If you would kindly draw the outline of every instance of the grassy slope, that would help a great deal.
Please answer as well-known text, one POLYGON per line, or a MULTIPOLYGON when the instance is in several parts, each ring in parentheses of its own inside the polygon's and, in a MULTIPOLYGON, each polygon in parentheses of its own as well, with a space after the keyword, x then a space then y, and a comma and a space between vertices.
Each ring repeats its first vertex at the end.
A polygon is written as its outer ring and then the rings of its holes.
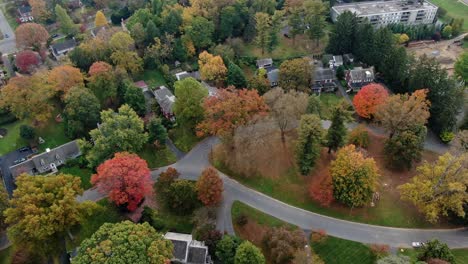
POLYGON ((463 29, 465 32, 468 31, 468 6, 464 4, 457 0, 430 0, 431 2, 440 7, 444 8, 447 12, 447 13, 448 14, 443 18, 447 20, 447 15, 453 18, 463 18, 464 22, 463 29))
POLYGON ((233 221, 235 221, 239 216, 243 215, 257 222, 258 224, 271 227, 276 227, 285 226, 293 228, 297 228, 297 227, 285 222, 281 220, 264 213, 241 202, 235 201, 232 206, 231 210, 233 221))
POLYGON ((179 149, 184 152, 189 152, 196 144, 202 140, 202 138, 197 137, 197 136, 190 132, 186 132, 181 126, 178 126, 173 129, 169 131, 169 136, 172 140, 175 146, 179 149))
POLYGON ((90 169, 86 168, 80 168, 77 166, 73 166, 75 167, 66 167, 60 168, 60 172, 67 174, 70 174, 77 177, 81 178, 81 187, 85 190, 91 188, 92 186, 90 182, 90 178, 93 173, 90 169))

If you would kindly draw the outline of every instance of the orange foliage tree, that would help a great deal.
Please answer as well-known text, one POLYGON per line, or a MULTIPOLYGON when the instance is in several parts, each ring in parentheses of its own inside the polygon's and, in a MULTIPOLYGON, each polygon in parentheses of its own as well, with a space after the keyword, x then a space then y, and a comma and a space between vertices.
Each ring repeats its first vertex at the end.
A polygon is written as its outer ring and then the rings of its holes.
POLYGON ((213 167, 208 167, 203 171, 201 176, 196 183, 196 187, 198 195, 199 200, 206 206, 216 206, 221 202, 222 198, 223 186, 223 182, 218 173, 213 167))
POLYGON ((328 174, 328 176, 320 181, 311 183, 309 189, 309 193, 312 199, 316 201, 321 205, 327 207, 332 203, 334 199, 333 196, 333 186, 331 177, 328 174))
POLYGON ((363 87, 356 95, 353 100, 353 102, 356 111, 359 116, 370 119, 373 117, 377 110, 377 107, 385 102, 389 95, 387 90, 383 86, 379 84, 372 83, 363 87))
POLYGON ((130 212, 135 210, 144 197, 152 193, 152 182, 149 169, 146 161, 142 159, 135 154, 125 152, 115 153, 114 158, 106 161, 97 167, 97 173, 92 176, 91 181, 92 184, 97 186, 98 191, 109 196, 109 199, 119 206, 124 204, 130 212))
POLYGON ((53 68, 49 74, 48 81, 55 90, 56 92, 61 93, 62 96, 65 96, 72 87, 84 87, 84 79, 83 75, 78 68, 68 65, 64 65, 53 68))
POLYGON ((44 44, 45 44, 49 37, 49 35, 47 31, 42 25, 34 23, 26 23, 19 25, 15 32, 16 37, 16 41, 17 47, 21 49, 35 46, 40 48, 44 44))
POLYGON ((101 61, 96 61, 98 62, 94 62, 90 67, 89 72, 88 72, 90 76, 95 76, 103 73, 107 73, 111 72, 113 68, 112 67, 111 65, 105 62, 101 61))
POLYGON ((205 119, 197 125, 197 136, 214 135, 222 137, 224 139, 232 138, 237 127, 244 125, 251 121, 256 115, 266 115, 268 108, 263 99, 256 90, 249 90, 245 89, 237 90, 231 87, 226 89, 220 89, 215 97, 213 96, 206 99, 203 106, 205 110, 205 119))

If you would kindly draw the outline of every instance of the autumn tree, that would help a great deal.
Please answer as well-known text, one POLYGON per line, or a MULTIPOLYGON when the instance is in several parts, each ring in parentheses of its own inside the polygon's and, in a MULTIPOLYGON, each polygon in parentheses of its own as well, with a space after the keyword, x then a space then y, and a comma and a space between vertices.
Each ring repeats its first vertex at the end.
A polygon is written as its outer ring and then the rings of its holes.
POLYGON ((215 206, 219 204, 222 200, 223 186, 223 182, 218 173, 213 167, 209 167, 204 169, 201 175, 196 184, 196 188, 198 193, 198 197, 201 202, 206 206, 215 206))
POLYGON ((429 241, 424 245, 423 245, 418 256, 418 260, 425 261, 429 262, 432 259, 437 259, 441 260, 446 261, 449 263, 454 263, 455 258, 453 254, 447 244, 443 243, 436 239, 433 239, 429 241))
POLYGON ((411 94, 399 94, 390 96, 386 101, 386 102, 380 105, 375 113, 375 117, 390 134, 391 139, 396 133, 410 129, 414 126, 421 126, 425 125, 430 115, 429 111, 430 103, 427 99, 427 90, 418 90, 411 94))
POLYGON ((319 181, 311 181, 309 188, 309 194, 311 198, 317 202, 322 206, 327 207, 332 203, 334 199, 333 196, 333 188, 331 176, 328 175, 319 181))
POLYGON ((223 59, 219 56, 214 56, 209 53, 205 51, 199 54, 199 58, 198 65, 199 63, 201 77, 203 80, 212 81, 219 84, 223 83, 225 81, 227 72, 228 72, 226 67, 224 64, 223 59))
POLYGON ((31 176, 26 174, 22 174, 16 178, 17 189, 13 193, 13 197, 10 201, 11 207, 5 210, 4 214, 6 218, 5 221, 9 226, 8 230, 8 237, 14 244, 47 255, 62 247, 61 239, 71 228, 76 226, 92 214, 97 205, 93 202, 87 202, 79 203, 76 199, 76 195, 80 195, 84 192, 80 186, 81 182, 80 178, 69 175, 59 174, 52 177, 39 175, 31 176))
POLYGON ((15 62, 16 65, 22 73, 31 73, 34 69, 35 67, 39 65, 40 61, 39 59, 39 55, 35 52, 29 50, 25 50, 20 52, 16 55, 15 62))
POLYGON ((99 165, 103 161, 111 157, 114 153, 126 151, 131 152, 137 152, 142 149, 148 138, 148 134, 144 132, 144 125, 143 120, 140 119, 134 110, 127 105, 124 105, 119 108, 117 113, 110 109, 101 112, 101 123, 98 129, 90 130, 90 134, 93 144, 92 146, 88 143, 83 142, 84 146, 84 149, 87 149, 86 157, 92 167, 99 165))
POLYGON ((53 108, 49 100, 53 97, 54 93, 51 87, 46 83, 46 76, 44 72, 36 72, 35 74, 29 77, 25 76, 11 78, 7 85, 2 88, 0 92, 0 108, 6 108, 12 112, 17 118, 22 120, 31 118, 35 125, 39 125, 43 124, 52 116, 53 108))
POLYGON ((330 169, 333 183, 333 194, 336 200, 341 202, 351 207, 358 207, 363 206, 371 201, 373 194, 376 190, 378 177, 378 169, 375 162, 372 158, 365 158, 362 153, 356 150, 354 145, 348 145, 337 152, 336 160, 332 161, 330 169))
POLYGON ((276 122, 281 132, 281 138, 284 143, 285 141, 285 132, 293 128, 295 123, 300 119, 301 115, 305 114, 308 102, 308 95, 304 93, 291 90, 285 92, 280 88, 275 88, 263 95, 265 102, 269 107, 270 111, 270 115, 276 122))
POLYGON ((199 205, 199 201, 197 197, 197 193, 196 189, 195 182, 187 180, 183 180, 179 179, 172 182, 169 187, 168 196, 166 200, 167 204, 169 210, 176 214, 181 215, 190 215, 199 205))
POLYGON ((41 21, 45 21, 50 15, 50 12, 47 10, 46 3, 44 0, 28 0, 28 2, 31 7, 32 16, 37 20, 41 21))
POLYGON ((320 118, 316 115, 310 114, 306 114, 301 117, 299 126, 298 131, 298 138, 296 148, 296 157, 300 172, 304 175, 308 175, 311 169, 314 167, 316 159, 319 157, 320 153, 321 145, 324 134, 324 131, 322 127, 320 118))
POLYGON ((63 113, 65 122, 65 133, 71 138, 86 137, 87 132, 93 128, 95 128, 99 120, 100 105, 98 99, 88 89, 79 87, 74 87, 70 89, 65 98, 65 108, 63 113))
POLYGON ((307 243, 304 232, 298 229, 294 230, 289 230, 283 227, 277 228, 272 228, 267 231, 263 237, 263 243, 266 250, 273 263, 281 264, 282 263, 290 263, 294 258, 295 252, 303 248, 307 243))
POLYGON ((93 63, 89 69, 88 88, 90 88, 99 100, 103 106, 109 105, 117 99, 117 91, 118 85, 115 76, 113 68, 110 64, 102 61, 98 61, 93 63))
POLYGON ((112 52, 111 57, 110 57, 114 64, 115 65, 124 69, 128 72, 135 74, 141 71, 143 62, 142 60, 134 50, 135 48, 135 42, 129 34, 125 32, 118 32, 113 34, 109 42, 112 52))
POLYGON ((71 262, 75 264, 83 264, 94 263, 98 264, 111 263, 168 263, 173 256, 173 245, 171 241, 166 239, 152 227, 148 223, 136 224, 129 221, 124 221, 117 223, 105 223, 89 238, 84 240, 79 247, 78 254, 71 262))
POLYGON ((403 168, 410 169, 413 163, 421 160, 422 152, 424 148, 424 142, 426 138, 427 130, 425 126, 420 125, 418 126, 414 126, 410 129, 400 132, 385 141, 384 151, 388 165, 395 168, 403 168))
POLYGON ((124 206, 130 211, 134 211, 145 196, 150 195, 152 190, 152 182, 149 169, 146 161, 137 156, 138 155, 125 152, 115 153, 114 158, 113 158, 106 161, 97 167, 97 173, 91 177, 91 183, 96 186, 100 192, 107 195, 109 199, 119 206, 124 206))
POLYGON ((56 67, 51 70, 48 76, 48 81, 54 90, 60 95, 64 98, 72 87, 84 87, 84 78, 82 74, 79 69, 69 65, 62 65, 56 67))
POLYGON ((8 193, 5 188, 3 184, 1 187, 0 185, 0 229, 4 230, 7 226, 5 221, 5 217, 4 213, 7 208, 9 208, 10 202, 9 198, 8 193))
POLYGON ((271 40, 271 36, 270 36, 269 32, 271 29, 271 19, 269 15, 265 13, 256 13, 255 16, 255 23, 256 33, 255 42, 257 46, 261 49, 263 55, 271 40))
POLYGON ((77 26, 75 25, 65 9, 61 6, 57 4, 55 7, 55 12, 60 29, 63 34, 68 35, 75 35, 77 32, 77 26))
POLYGON ((465 153, 455 156, 449 153, 440 156, 437 161, 432 163, 426 162, 417 167, 418 174, 412 178, 409 182, 399 186, 402 199, 412 202, 426 217, 430 222, 436 222, 442 216, 447 216, 449 212, 453 212, 457 215, 463 217, 466 215, 462 206, 468 202, 468 195, 467 191, 468 181, 468 154, 465 153))
POLYGON ((107 19, 102 11, 100 11, 100 10, 96 12, 94 24, 95 24, 95 27, 100 27, 107 26, 108 24, 107 19))
POLYGON ((348 143, 354 145, 358 148, 367 148, 369 144, 369 134, 365 125, 359 125, 351 131, 348 136, 348 143))
POLYGON ((241 68, 232 62, 229 62, 227 72, 227 77, 226 81, 227 85, 231 85, 239 89, 242 88, 246 88, 248 83, 246 78, 241 68))
POLYGON ((244 241, 239 246, 236 251, 234 262, 236 264, 250 264, 254 263, 259 264, 265 264, 265 258, 262 253, 261 250, 254 245, 250 242, 248 241, 244 241))
POLYGON ((383 86, 379 84, 371 83, 361 88, 361 89, 355 96, 353 100, 353 104, 358 115, 364 118, 371 119, 373 118, 379 106, 385 103, 388 97, 388 92, 383 86))
POLYGON ((328 148, 328 153, 331 153, 332 150, 335 151, 339 148, 345 145, 346 140, 347 130, 345 122, 352 120, 352 112, 348 108, 348 104, 343 102, 333 108, 332 113, 331 124, 327 132, 326 139, 326 145, 328 148))
POLYGON ((327 9, 325 5, 322 1, 318 0, 305 0, 304 3, 305 17, 304 22, 306 29, 306 34, 310 39, 315 41, 317 48, 320 40, 325 34, 325 29, 326 25, 325 16, 327 9))
POLYGON ((16 40, 16 46, 20 49, 28 48, 33 47, 41 48, 46 43, 49 38, 49 35, 46 29, 42 25, 34 23, 23 23, 17 27, 15 32, 16 40))
POLYGON ((203 105, 205 112, 205 119, 197 125, 197 136, 210 135, 214 135, 219 136, 226 140, 232 139, 235 133, 235 129, 240 126, 245 125, 251 121, 256 115, 265 115, 268 110, 268 108, 262 97, 259 96, 257 90, 248 90, 246 89, 236 90, 228 88, 219 90, 216 96, 213 96, 206 99, 203 105))
POLYGON ((269 91, 271 88, 270 82, 268 80, 265 76, 265 74, 260 74, 260 69, 258 74, 255 75, 248 79, 248 88, 257 90, 257 92, 261 95, 262 95, 269 91))
POLYGON ((308 59, 300 58, 285 61, 280 65, 279 80, 279 84, 282 88, 286 90, 290 90, 294 89, 299 91, 306 92, 310 90, 310 85, 312 81, 312 72, 313 70, 308 59))

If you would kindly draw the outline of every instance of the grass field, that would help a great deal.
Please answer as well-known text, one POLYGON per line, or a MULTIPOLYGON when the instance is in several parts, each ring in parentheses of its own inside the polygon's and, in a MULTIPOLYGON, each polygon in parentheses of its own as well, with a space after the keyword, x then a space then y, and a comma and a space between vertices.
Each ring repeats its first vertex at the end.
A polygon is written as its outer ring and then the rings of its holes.
MULTIPOLYGON (((465 32, 468 31, 468 6, 460 2, 462 1, 456 0, 428 0, 438 6, 443 8, 447 11, 447 15, 442 19, 447 20, 448 20, 448 16, 455 18, 463 18, 464 22, 463 29, 465 32)), ((448 22, 450 21, 446 21, 444 22, 448 22)))
POLYGON ((344 263, 355 264, 371 264, 375 263, 375 258, 372 253, 369 247, 361 243, 356 242, 342 239, 334 237, 329 236, 321 242, 312 242, 311 245, 313 249, 320 257, 326 264, 340 264, 344 263))
POLYGON ((320 100, 322 104, 320 112, 320 115, 321 119, 330 120, 331 118, 332 111, 333 107, 337 105, 342 101, 344 100, 344 98, 336 95, 335 93, 321 93, 319 97, 320 100))
POLYGON ((241 202, 235 201, 233 204, 231 209, 232 217, 234 221, 241 216, 245 216, 257 222, 258 224, 271 227, 278 227, 285 226, 289 228, 297 228, 296 226, 292 225, 281 220, 264 213, 241 202))
POLYGON ((93 173, 90 169, 86 168, 79 168, 78 166, 68 167, 64 166, 66 167, 60 168, 60 173, 70 174, 77 177, 81 178, 81 187, 85 190, 86 190, 92 187, 90 180, 91 176, 93 173))
POLYGON ((0 139, 0 155, 3 155, 8 153, 14 150, 26 145, 26 141, 22 140, 20 136, 20 126, 27 123, 26 121, 15 121, 15 122, 5 125, 0 126, 2 128, 6 128, 7 130, 7 135, 4 137, 0 139))
POLYGON ((157 168, 165 166, 173 163, 176 162, 176 158, 173 152, 172 152, 166 147, 164 147, 160 149, 156 149, 153 145, 147 144, 138 154, 140 157, 147 161, 149 168, 157 168))
POLYGON ((162 73, 160 71, 153 69, 148 69, 134 79, 137 80, 144 80, 149 87, 152 88, 159 87, 157 86, 167 85, 162 73))
MULTIPOLYGON (((455 263, 451 263, 454 264, 463 264, 468 263, 468 249, 453 249, 451 250, 455 258, 455 263)), ((402 249, 403 251, 399 250, 399 254, 408 256, 410 257, 412 262, 416 262, 419 254, 419 251, 415 249, 402 249)))
POLYGON ((195 135, 191 132, 188 132, 181 127, 179 126, 169 131, 169 136, 172 140, 175 146, 179 149, 184 152, 189 152, 196 144, 202 140, 202 138, 200 138, 195 135))
POLYGON ((9 264, 11 263, 11 259, 13 252, 13 247, 9 246, 11 247, 9 247, 5 249, 0 251, 0 264, 9 264))

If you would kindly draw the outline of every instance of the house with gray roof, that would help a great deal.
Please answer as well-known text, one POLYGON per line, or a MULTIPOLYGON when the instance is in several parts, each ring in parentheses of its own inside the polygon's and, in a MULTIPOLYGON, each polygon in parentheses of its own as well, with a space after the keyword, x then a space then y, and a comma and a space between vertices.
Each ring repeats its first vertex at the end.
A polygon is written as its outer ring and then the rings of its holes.
POLYGON ((174 244, 173 254, 174 257, 172 261, 189 264, 209 264, 213 263, 210 256, 208 254, 208 247, 201 241, 193 240, 192 235, 188 234, 175 233, 171 232, 168 232, 163 236, 174 244))
POLYGON ((160 86, 160 87, 153 91, 155 98, 161 109, 161 111, 166 118, 172 121, 176 120, 175 119, 173 111, 173 106, 175 102, 176 98, 168 88, 164 86, 160 86))
POLYGON ((30 158, 25 161, 10 167, 10 171, 14 179, 22 173, 26 173, 32 175, 42 174, 49 173, 53 173, 57 172, 57 168, 62 165, 66 163, 68 160, 77 158, 81 155, 81 151, 76 140, 62 145, 52 149, 46 149, 46 151, 30 158))
POLYGON ((260 59, 256 61, 257 68, 267 68, 273 66, 273 62, 272 58, 267 58, 263 59, 260 59))
POLYGON ((188 72, 186 71, 181 71, 183 72, 176 73, 175 76, 178 81, 183 80, 183 79, 191 77, 197 80, 201 80, 201 77, 199 71, 188 72))
POLYGON ((367 68, 357 67, 355 68, 347 71, 345 75, 345 79, 348 85, 349 91, 357 92, 358 91, 364 86, 374 81, 374 71, 373 67, 367 68))
POLYGON ((312 90, 315 92, 332 92, 337 88, 337 84, 336 83, 337 79, 334 71, 330 68, 316 67, 312 77, 313 77, 314 82, 312 86, 312 90))
POLYGON ((74 49, 77 45, 77 44, 74 38, 73 39, 69 39, 59 43, 52 44, 50 48, 53 55, 56 59, 58 59, 65 55, 70 51, 74 49))

